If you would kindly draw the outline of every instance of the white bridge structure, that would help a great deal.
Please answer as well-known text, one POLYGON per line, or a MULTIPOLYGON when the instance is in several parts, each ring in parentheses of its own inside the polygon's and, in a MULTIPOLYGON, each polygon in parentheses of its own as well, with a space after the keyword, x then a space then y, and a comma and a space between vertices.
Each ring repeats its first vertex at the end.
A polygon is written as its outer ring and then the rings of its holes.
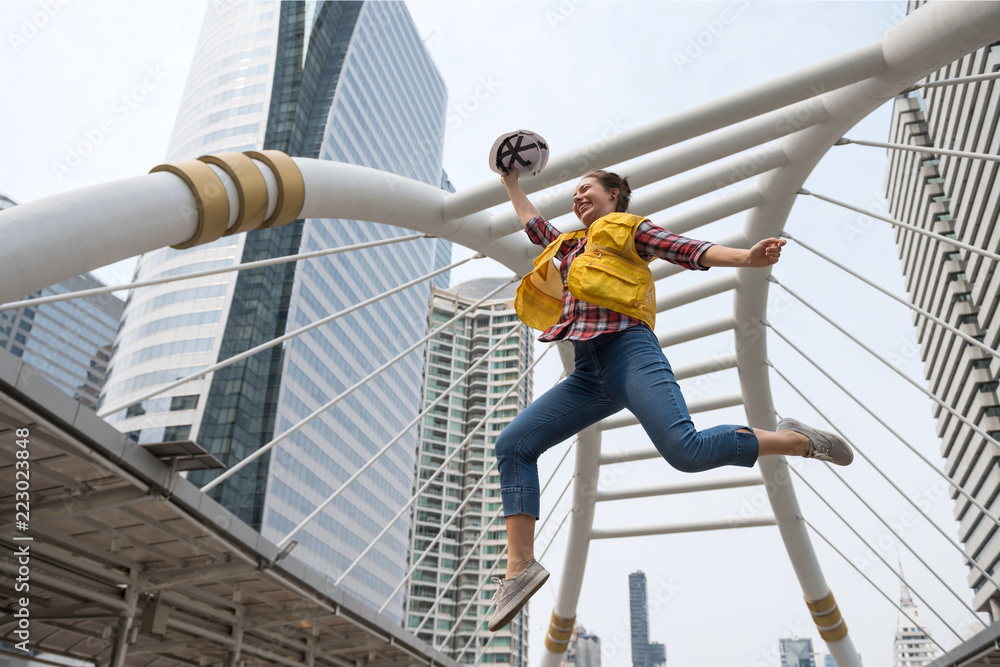
MULTIPOLYGON (((0 469, 13 470, 17 427, 28 423, 45 442, 38 445, 33 491, 51 499, 32 503, 40 532, 32 540, 34 601, 31 645, 39 650, 108 665, 207 665, 252 659, 269 664, 323 666, 457 664, 452 659, 313 578, 293 556, 295 530, 277 545, 258 538, 166 465, 153 460, 83 408, 76 413, 30 382, 30 371, 0 359, 0 469), (93 526, 108 544, 63 542, 58 537, 78 522, 93 526), (127 543, 147 555, 141 564, 117 553, 127 543), (130 518, 142 528, 115 529, 115 516, 130 518), (199 567, 182 567, 193 556, 202 559, 199 567), (163 641, 144 639, 152 627, 163 641), (175 611, 159 614, 160 604, 169 604, 175 611)), ((716 241, 744 249, 757 239, 782 235, 791 208, 818 162, 865 116, 930 73, 996 40, 1000 32, 1000 2, 937 2, 926 4, 868 46, 551 159, 545 171, 524 184, 527 193, 556 188, 544 212, 551 219, 571 212, 570 190, 585 170, 633 161, 628 172, 637 191, 633 206, 672 231, 683 234, 732 215, 746 214, 742 232, 716 241), (665 209, 724 188, 732 193, 677 213, 665 209)), ((497 179, 455 193, 360 166, 293 157, 266 150, 209 156, 154 168, 149 174, 57 195, 0 211, 0 308, 23 307, 22 295, 110 263, 167 246, 184 248, 213 241, 223 235, 288 224, 299 218, 357 219, 406 227, 421 235, 444 237, 505 265, 517 277, 528 271, 540 249, 530 244, 513 212, 491 213, 507 196, 497 179)), ((558 666, 573 628, 591 541, 733 527, 732 519, 623 529, 594 525, 595 504, 619 499, 764 485, 774 514, 740 521, 741 526, 776 525, 820 634, 839 667, 860 666, 858 653, 813 548, 809 522, 800 509, 792 479, 794 473, 782 456, 761 459, 757 472, 710 481, 609 492, 596 492, 601 466, 658 457, 653 447, 602 455, 602 432, 636 423, 627 413, 584 430, 577 441, 565 563, 554 570, 558 593, 545 643, 544 667, 558 666)), ((731 312, 658 335, 663 347, 729 331, 735 339, 735 354, 676 367, 677 378, 690 378, 727 368, 738 368, 741 392, 691 402, 691 412, 743 405, 749 425, 774 430, 777 421, 769 381, 767 301, 771 269, 741 269, 674 290, 668 280, 681 269, 659 261, 651 267, 659 285, 658 312, 726 292, 733 293, 731 312)), ((129 400, 135 403, 261 350, 263 345, 129 400)), ((4 515, 0 547, 8 558, 22 543, 11 541, 12 517, 4 515)), ((16 643, 17 618, 0 618, 0 640, 16 643)), ((917 312, 973 344, 984 344, 923 311, 917 312)), ((3 474, 0 498, 13 500, 12 475, 3 474)), ((13 577, 17 567, 9 557, 3 564, 5 576, 13 577)), ((910 145, 890 149, 938 152, 932 147, 910 145)), ((983 439, 1000 444, 956 412, 983 439)), ((266 345, 276 345, 304 331, 300 328, 266 345)), ((98 415, 112 414, 128 405, 108 405, 98 415)), ((1000 260, 987 248, 962 248, 1000 260)), ((308 258, 306 254, 265 261, 275 263, 308 258)), ((943 244, 955 240, 920 230, 943 244)), ((279 443, 284 433, 253 456, 279 443)))

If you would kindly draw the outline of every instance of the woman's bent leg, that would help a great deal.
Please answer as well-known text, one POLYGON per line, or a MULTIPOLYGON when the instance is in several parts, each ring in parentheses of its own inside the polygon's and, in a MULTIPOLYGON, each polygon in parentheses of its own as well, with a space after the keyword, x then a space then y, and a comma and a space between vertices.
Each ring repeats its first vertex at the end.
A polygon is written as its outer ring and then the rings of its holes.
POLYGON ((540 496, 537 461, 543 452, 603 418, 621 410, 621 405, 606 398, 601 387, 589 378, 585 370, 573 374, 541 396, 518 415, 502 432, 495 445, 498 462, 504 515, 508 521, 508 556, 507 577, 511 578, 521 572, 533 559, 533 537, 534 521, 540 514, 540 496))

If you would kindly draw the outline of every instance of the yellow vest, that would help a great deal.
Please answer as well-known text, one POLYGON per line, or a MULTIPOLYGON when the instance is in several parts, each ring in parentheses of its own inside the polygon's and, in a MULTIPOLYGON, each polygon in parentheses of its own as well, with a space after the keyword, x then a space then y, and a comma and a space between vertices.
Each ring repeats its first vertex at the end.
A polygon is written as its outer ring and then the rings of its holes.
MULTIPOLYGON (((610 213, 591 224, 585 250, 573 260, 568 272, 566 287, 578 299, 631 316, 644 322, 652 329, 655 323, 656 307, 654 282, 646 261, 637 253, 634 240, 635 230, 646 218, 625 213, 610 213)), ((517 290, 514 307, 521 321, 535 329, 544 330, 557 323, 561 314, 563 285, 558 267, 552 261, 564 241, 581 238, 589 230, 580 230, 559 235, 534 262, 535 268, 523 278, 517 290)))

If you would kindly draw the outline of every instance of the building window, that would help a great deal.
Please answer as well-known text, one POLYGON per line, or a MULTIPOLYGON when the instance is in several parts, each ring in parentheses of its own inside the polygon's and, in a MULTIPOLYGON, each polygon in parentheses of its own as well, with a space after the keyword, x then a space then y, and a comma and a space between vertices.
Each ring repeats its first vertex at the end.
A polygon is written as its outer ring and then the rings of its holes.
POLYGON ((189 395, 185 396, 172 397, 169 410, 172 411, 195 409, 197 406, 199 395, 189 395))
POLYGON ((180 426, 172 426, 164 428, 163 442, 170 442, 184 440, 189 438, 191 427, 190 425, 182 425, 180 426))

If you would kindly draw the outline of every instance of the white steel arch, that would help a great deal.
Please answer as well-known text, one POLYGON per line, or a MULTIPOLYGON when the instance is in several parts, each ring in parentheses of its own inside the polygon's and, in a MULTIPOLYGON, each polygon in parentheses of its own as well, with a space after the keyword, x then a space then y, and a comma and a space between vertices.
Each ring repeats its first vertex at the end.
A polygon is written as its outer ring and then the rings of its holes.
MULTIPOLYGON (((527 271, 536 252, 510 213, 494 215, 485 210, 506 200, 502 187, 495 179, 451 195, 429 185, 358 166, 286 156, 271 150, 160 166, 150 174, 55 196, 0 212, 1 303, 51 284, 130 256, 168 246, 185 247, 214 240, 226 232, 286 224, 298 218, 348 218, 390 224, 449 239, 500 262, 519 275, 527 271)), ((552 159, 544 173, 524 184, 529 193, 569 182, 591 168, 641 158, 631 169, 633 184, 641 188, 633 207, 648 213, 759 177, 726 198, 660 218, 662 225, 679 233, 742 211, 748 212, 743 232, 721 242, 747 248, 753 240, 781 234, 797 194, 820 159, 862 118, 933 71, 989 43, 1000 33, 1000 2, 935 2, 923 6, 869 46, 552 159)), ((743 403, 750 424, 773 430, 775 418, 767 369, 765 313, 770 271, 736 269, 732 276, 660 300, 660 310, 724 291, 734 291, 733 314, 659 335, 662 346, 733 330, 742 395, 692 404, 692 411, 743 403)), ((838 666, 858 665, 858 657, 812 548, 783 457, 769 457, 759 463, 777 523, 811 612, 838 666)), ((590 539, 614 535, 593 528, 598 471, 612 459, 601 456, 600 432, 629 422, 620 418, 585 430, 579 438, 569 542, 543 664, 556 666, 579 600, 590 539)), ((544 210, 552 217, 568 212, 569 196, 544 210)), ((657 280, 678 273, 676 267, 662 265, 653 269, 657 280)), ((650 527, 645 534, 712 527, 650 527)), ((653 457, 652 450, 629 453, 630 460, 653 457)), ((689 375, 707 372, 705 364, 694 364, 689 375)))

